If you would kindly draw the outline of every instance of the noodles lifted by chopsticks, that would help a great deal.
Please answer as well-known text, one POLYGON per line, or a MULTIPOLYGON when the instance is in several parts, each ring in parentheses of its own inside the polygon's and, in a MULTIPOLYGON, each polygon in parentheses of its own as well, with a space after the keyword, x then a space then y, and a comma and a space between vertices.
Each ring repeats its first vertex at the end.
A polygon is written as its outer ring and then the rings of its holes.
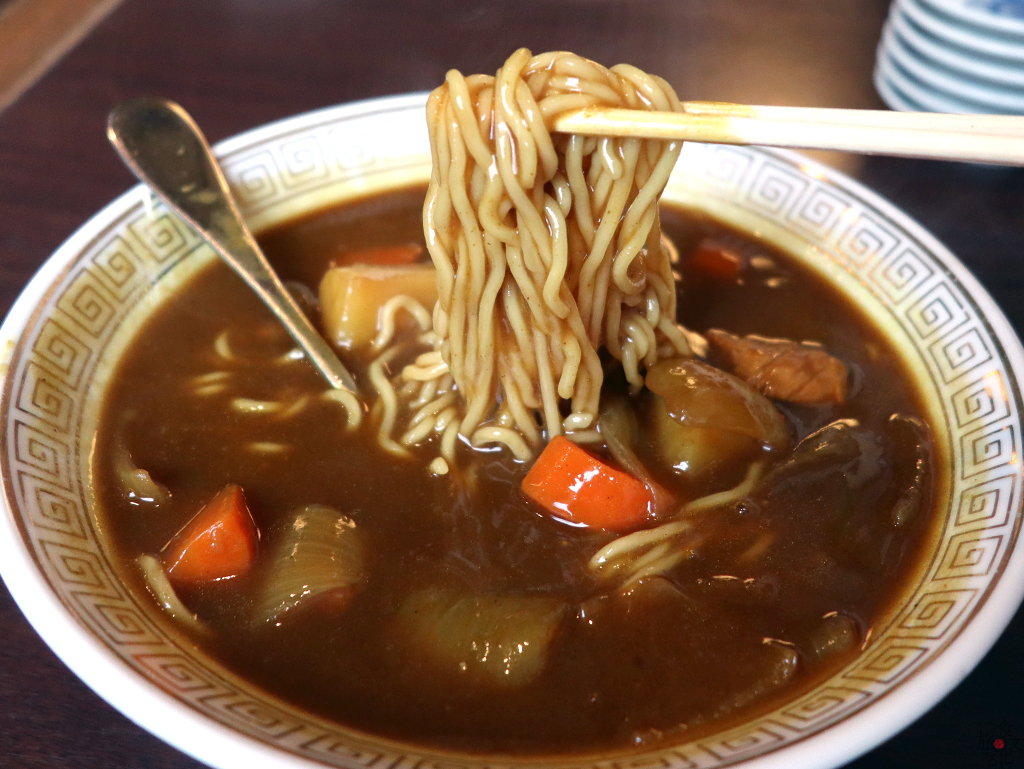
POLYGON ((593 105, 667 111, 679 109, 679 101, 667 82, 625 64, 609 69, 571 53, 557 52, 535 56, 520 48, 493 77, 448 72, 445 83, 431 94, 426 111, 434 166, 423 214, 429 252, 437 269, 439 298, 432 317, 437 362, 426 381, 451 376, 460 394, 458 431, 476 444, 505 443, 520 457, 554 435, 593 432, 604 373, 597 351, 603 346, 621 364, 632 387, 643 386, 642 369, 662 357, 690 354, 685 335, 676 324, 675 287, 668 253, 662 249, 657 203, 679 154, 681 142, 555 135, 549 130, 554 118, 565 111, 593 105))

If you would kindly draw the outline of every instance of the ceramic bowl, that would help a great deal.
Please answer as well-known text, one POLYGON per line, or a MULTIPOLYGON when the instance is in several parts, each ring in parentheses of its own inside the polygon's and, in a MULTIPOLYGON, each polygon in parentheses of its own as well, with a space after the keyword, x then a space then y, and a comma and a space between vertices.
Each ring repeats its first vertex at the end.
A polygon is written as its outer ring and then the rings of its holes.
MULTIPOLYGON (((970 97, 977 96, 967 87, 948 90, 941 90, 912 74, 913 62, 898 58, 898 51, 893 47, 879 48, 876 60, 876 80, 883 79, 888 86, 900 94, 905 101, 916 105, 914 111, 924 111, 963 114, 992 114, 1001 112, 1000 108, 970 97)), ((887 92, 879 90, 881 94, 891 108, 904 109, 899 101, 889 101, 887 92)), ((924 69, 919 63, 917 69, 924 69)))
MULTIPOLYGON (((975 104, 979 112, 1005 113, 1016 114, 1024 113, 1024 87, 1020 84, 1010 85, 996 84, 979 79, 970 73, 951 69, 926 57, 921 56, 917 49, 910 45, 890 26, 883 37, 883 42, 893 60, 906 72, 907 76, 932 91, 975 104)), ((1024 75, 1018 70, 1017 75, 1024 75)))
MULTIPOLYGON (((1024 351, 1001 312, 955 257, 898 209, 841 174, 788 152, 687 144, 666 192, 667 199, 708 213, 784 248, 844 293, 893 340, 917 380, 933 428, 938 460, 936 507, 927 551, 900 600, 878 621, 862 654, 835 675, 768 714, 701 740, 637 753, 556 758, 542 762, 550 767, 717 767, 748 761, 750 767, 825 767, 840 764, 880 743, 931 707, 976 665, 1009 621, 1024 594, 1024 549, 1019 541, 1022 473, 1020 395, 1024 351)), ((0 568, 9 589, 31 623, 66 664, 102 697, 153 734, 211 766, 279 769, 316 766, 409 768, 537 765, 526 758, 463 756, 390 742, 311 717, 235 677, 150 615, 149 602, 128 589, 98 527, 97 501, 89 482, 97 414, 111 370, 141 320, 214 256, 189 229, 137 186, 113 202, 74 233, 33 278, 0 329, 2 355, 0 568)), ((250 223, 258 231, 324 206, 428 180, 429 158, 422 93, 326 109, 266 126, 221 143, 216 149, 250 223)))
POLYGON ((893 35, 919 59, 949 73, 1019 92, 1024 88, 1024 73, 1019 66, 988 59, 947 44, 915 27, 897 8, 889 15, 889 23, 893 35))
POLYGON ((987 34, 984 30, 965 24, 961 21, 936 10, 923 0, 898 0, 893 6, 904 13, 915 26, 944 43, 963 50, 973 55, 1019 66, 1024 59, 1024 35, 1001 35, 987 34))
POLYGON ((873 82, 877 92, 884 102, 893 110, 909 112, 930 111, 925 107, 918 103, 901 88, 899 83, 893 81, 890 68, 883 65, 882 56, 879 54, 873 75, 873 82))
POLYGON ((1024 38, 1024 21, 1019 0, 919 0, 922 4, 938 15, 946 17, 958 25, 974 29, 977 33, 997 37, 1003 37, 1019 44, 1024 38))
POLYGON ((1024 34, 1016 38, 992 36, 966 26, 947 12, 955 5, 963 12, 977 13, 956 0, 896 0, 892 6, 879 43, 876 60, 875 82, 879 93, 890 107, 900 110, 970 113, 1018 114, 1024 111, 1024 74, 1021 67, 1024 55, 1024 34))

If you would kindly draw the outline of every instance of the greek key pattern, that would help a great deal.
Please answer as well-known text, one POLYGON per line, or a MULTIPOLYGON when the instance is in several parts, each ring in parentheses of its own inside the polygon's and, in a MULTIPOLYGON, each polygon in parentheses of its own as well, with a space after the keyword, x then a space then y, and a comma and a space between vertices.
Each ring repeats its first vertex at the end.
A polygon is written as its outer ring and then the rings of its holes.
MULTIPOLYGON (((950 469, 952 489, 936 554, 889 625, 876 629, 869 645, 846 669, 772 713, 711 737, 611 761, 565 760, 561 769, 703 769, 731 764, 799 741, 857 712, 923 667, 954 639, 991 588, 1015 540, 1021 516, 1021 430, 1016 379, 976 304, 928 247, 847 185, 828 183, 785 157, 748 148, 686 145, 674 185, 685 184, 786 228, 858 280, 910 340, 946 418, 935 427, 962 456, 950 469)), ((194 232, 160 206, 138 200, 111 205, 104 213, 108 225, 73 257, 27 328, 10 365, 3 414, 7 452, 0 458, 9 504, 39 567, 68 610, 130 668, 162 691, 211 718, 272 745, 331 766, 417 769, 527 765, 527 760, 477 761, 387 745, 313 718, 242 683, 153 618, 149 606, 121 583, 93 524, 94 501, 84 480, 92 436, 83 434, 83 414, 102 395, 93 384, 110 362, 103 357, 116 329, 129 320, 141 297, 175 268, 186 270, 200 243, 194 232)), ((420 100, 409 99, 329 110, 259 130, 232 142, 222 155, 228 178, 247 215, 283 210, 300 199, 311 211, 340 190, 363 189, 366 178, 413 167, 424 181, 430 166, 420 100)))
POLYGON ((358 188, 370 177, 412 167, 422 168, 424 182, 429 174, 429 149, 425 121, 420 113, 411 121, 406 110, 382 109, 347 120, 331 119, 307 121, 295 130, 286 129, 271 141, 239 148, 223 155, 221 161, 226 176, 244 214, 251 216, 294 199, 314 198, 329 189, 345 186, 358 188))

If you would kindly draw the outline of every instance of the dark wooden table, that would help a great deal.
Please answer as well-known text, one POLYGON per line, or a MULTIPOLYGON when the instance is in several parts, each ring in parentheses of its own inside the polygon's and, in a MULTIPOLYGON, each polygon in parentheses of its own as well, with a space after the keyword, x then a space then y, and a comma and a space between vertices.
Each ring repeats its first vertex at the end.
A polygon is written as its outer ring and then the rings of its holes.
MULTIPOLYGON (((624 60, 666 77, 684 99, 863 108, 882 107, 870 83, 874 52, 887 8, 886 0, 521 0, 517 2, 384 0, 127 0, 37 85, 0 116, 0 310, 5 312, 37 267, 83 221, 133 182, 105 143, 104 116, 119 99, 142 94, 164 95, 185 104, 213 140, 288 115, 352 99, 434 88, 449 67, 492 73, 515 47, 526 45, 536 52, 567 48, 609 65, 624 60)), ((76 769, 182 769, 199 765, 140 730, 94 695, 55 658, 22 617, 5 590, 0 587, 0 766, 21 769, 72 767, 76 769)), ((929 228, 975 272, 1017 328, 1024 332, 1024 170, 838 155, 826 158, 889 198, 929 228)), ((855 767, 967 767, 1024 763, 1024 611, 1020 613, 986 659, 953 693, 915 724, 851 765, 855 767), (990 747, 1000 729, 1011 737, 1000 754, 990 747)))

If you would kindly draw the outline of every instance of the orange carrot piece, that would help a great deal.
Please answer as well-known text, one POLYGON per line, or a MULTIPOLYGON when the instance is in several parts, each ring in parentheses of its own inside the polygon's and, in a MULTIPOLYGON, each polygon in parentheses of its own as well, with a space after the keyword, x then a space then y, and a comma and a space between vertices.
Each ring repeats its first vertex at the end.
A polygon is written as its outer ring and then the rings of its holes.
POLYGON ((713 242, 704 241, 699 244, 689 256, 690 269, 704 277, 725 282, 730 282, 736 279, 743 267, 743 260, 732 251, 713 242))
POLYGON ((334 265, 341 266, 361 264, 393 266, 400 265, 409 265, 421 260, 425 250, 422 246, 414 244, 396 246, 360 249, 343 253, 334 261, 334 265))
POLYGON ((258 533, 240 486, 231 483, 219 492, 171 539, 160 555, 173 586, 192 586, 242 575, 251 567, 256 555, 258 533))
POLYGON ((563 436, 557 436, 549 442, 522 482, 522 489, 526 495, 546 509, 551 514, 576 524, 615 531, 623 531, 640 526, 649 515, 654 501, 646 485, 627 473, 612 468, 563 436))

